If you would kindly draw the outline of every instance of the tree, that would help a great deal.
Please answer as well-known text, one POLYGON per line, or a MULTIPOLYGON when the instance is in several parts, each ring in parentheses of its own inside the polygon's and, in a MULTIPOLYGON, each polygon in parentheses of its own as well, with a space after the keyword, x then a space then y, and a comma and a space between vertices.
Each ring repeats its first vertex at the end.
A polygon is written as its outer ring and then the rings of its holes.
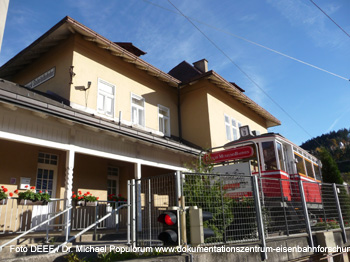
POLYGON ((330 183, 343 184, 343 180, 340 174, 340 172, 337 165, 335 161, 327 150, 327 149, 323 147, 319 149, 319 153, 320 159, 322 163, 322 172, 323 182, 328 183, 330 183))

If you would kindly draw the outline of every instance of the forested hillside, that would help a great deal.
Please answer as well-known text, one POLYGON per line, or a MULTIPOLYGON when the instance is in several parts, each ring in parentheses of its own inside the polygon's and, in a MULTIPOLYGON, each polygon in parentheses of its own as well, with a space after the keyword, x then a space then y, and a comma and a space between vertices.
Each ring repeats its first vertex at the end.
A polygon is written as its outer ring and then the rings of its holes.
POLYGON ((309 140, 303 143, 301 147, 310 152, 317 157, 319 156, 319 149, 322 147, 326 148, 330 153, 336 162, 343 176, 344 180, 350 182, 350 129, 345 128, 340 130, 331 132, 317 137, 309 140))

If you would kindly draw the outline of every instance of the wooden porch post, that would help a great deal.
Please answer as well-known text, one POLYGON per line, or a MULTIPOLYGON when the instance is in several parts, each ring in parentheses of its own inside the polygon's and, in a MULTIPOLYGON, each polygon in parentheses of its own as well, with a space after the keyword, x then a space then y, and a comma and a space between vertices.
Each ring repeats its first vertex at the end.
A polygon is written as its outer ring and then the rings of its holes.
MULTIPOLYGON (((73 174, 74 164, 75 152, 72 148, 66 152, 66 166, 65 187, 65 208, 69 208, 72 204, 72 199, 73 179, 73 174)), ((66 214, 65 219, 65 228, 64 232, 66 241, 69 239, 71 224, 72 209, 66 214)))

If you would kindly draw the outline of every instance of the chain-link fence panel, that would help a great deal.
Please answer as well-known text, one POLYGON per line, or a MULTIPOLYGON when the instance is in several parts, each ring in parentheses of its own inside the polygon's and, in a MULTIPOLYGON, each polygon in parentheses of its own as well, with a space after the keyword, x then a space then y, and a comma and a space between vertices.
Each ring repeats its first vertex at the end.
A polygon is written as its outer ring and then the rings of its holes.
POLYGON ((346 186, 348 185, 336 185, 341 210, 344 224, 345 227, 350 227, 350 195, 349 188, 346 186))
POLYGON ((140 180, 135 180, 135 194, 136 198, 134 202, 136 206, 136 238, 137 246, 154 246, 163 245, 162 241, 158 240, 158 236, 163 230, 163 225, 157 221, 158 218, 161 213, 169 209, 169 207, 177 206, 178 204, 176 192, 176 174, 167 174, 165 175, 157 176, 139 179, 140 180))
MULTIPOLYGON (((214 218, 204 222, 204 226, 213 230, 215 235, 212 237, 205 239, 205 244, 224 243, 254 241, 258 240, 255 203, 252 192, 252 177, 248 176, 209 174, 205 174, 183 173, 183 195, 185 196, 186 206, 196 206, 206 212, 210 212, 214 218)), ((190 234, 189 227, 186 231, 190 234)))
POLYGON ((264 219, 265 231, 268 238, 284 235, 288 235, 302 233, 306 233, 305 221, 298 181, 280 179, 268 178, 264 177, 259 179, 259 182, 261 198, 261 203, 264 219))

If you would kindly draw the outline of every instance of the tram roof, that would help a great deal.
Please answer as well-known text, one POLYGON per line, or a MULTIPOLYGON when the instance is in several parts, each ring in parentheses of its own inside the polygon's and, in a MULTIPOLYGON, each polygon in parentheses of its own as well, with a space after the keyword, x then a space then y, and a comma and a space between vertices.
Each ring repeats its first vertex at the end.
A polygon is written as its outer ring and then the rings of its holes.
POLYGON ((279 140, 283 141, 293 146, 294 150, 295 151, 302 155, 307 156, 310 158, 313 158, 317 160, 317 158, 304 149, 297 145, 292 142, 280 134, 278 133, 268 132, 270 133, 266 133, 259 135, 255 135, 257 136, 252 135, 246 136, 234 141, 232 141, 224 145, 223 148, 227 149, 228 148, 238 145, 245 142, 251 141, 253 142, 265 139, 265 138, 269 138, 274 139, 279 138, 279 140))

